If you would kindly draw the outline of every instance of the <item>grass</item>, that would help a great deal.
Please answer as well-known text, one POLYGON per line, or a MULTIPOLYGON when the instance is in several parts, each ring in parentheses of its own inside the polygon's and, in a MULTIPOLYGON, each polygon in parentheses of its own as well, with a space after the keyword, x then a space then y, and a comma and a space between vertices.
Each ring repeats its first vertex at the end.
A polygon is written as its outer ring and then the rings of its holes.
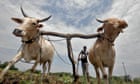
MULTIPOLYGON (((5 75, 4 79, 0 84, 72 84, 73 80, 72 74, 63 72, 59 73, 49 73, 51 74, 47 77, 45 77, 45 78, 42 82, 41 79, 41 74, 38 72, 31 74, 29 71, 23 72, 15 70, 9 70, 7 74, 5 75)), ((112 84, 140 84, 140 78, 135 78, 133 82, 133 83, 124 82, 123 77, 119 77, 115 76, 112 79, 112 84)), ((79 83, 77 84, 86 84, 85 77, 81 76, 80 75, 79 83)), ((97 84, 97 80, 95 78, 91 77, 90 76, 90 81, 91 83, 89 84, 97 84)), ((102 79, 102 84, 104 84, 103 81, 102 79)), ((0 71, 1 73, 1 68, 0 71)))

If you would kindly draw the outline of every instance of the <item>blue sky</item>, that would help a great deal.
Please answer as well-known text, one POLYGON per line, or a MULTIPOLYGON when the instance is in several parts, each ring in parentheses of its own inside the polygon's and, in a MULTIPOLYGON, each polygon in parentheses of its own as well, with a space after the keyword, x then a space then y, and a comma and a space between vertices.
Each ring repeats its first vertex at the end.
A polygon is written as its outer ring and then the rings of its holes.
POLYGON ((82 28, 90 24, 91 24, 92 20, 95 19, 96 16, 100 15, 105 12, 110 8, 112 1, 110 0, 99 0, 101 1, 96 0, 90 1, 92 0, 83 1, 86 3, 81 4, 83 0, 81 0, 81 3, 80 0, 79 1, 79 2, 75 0, 69 2, 69 0, 57 0, 59 1, 54 0, 50 0, 50 1, 45 2, 50 4, 49 5, 45 5, 44 4, 43 9, 49 12, 60 19, 60 20, 65 21, 66 24, 72 26, 76 26, 78 28, 82 28))
MULTIPOLYGON (((32 0, 4 0, 0 1, 0 12, 1 10, 0 19, 0 40, 1 38, 0 45, 0 59, 3 61, 9 60, 14 57, 15 53, 16 55, 17 50, 20 46, 20 39, 11 34, 13 30, 18 24, 15 23, 9 18, 14 17, 18 17, 22 18, 23 17, 20 10, 21 3, 24 9, 27 14, 34 17, 41 18, 51 15, 52 15, 52 17, 49 21, 42 23, 44 24, 44 28, 43 29, 47 31, 52 31, 66 33, 80 33, 87 34, 96 33, 96 29, 100 26, 102 25, 95 21, 96 16, 98 18, 104 19, 110 17, 117 17, 123 19, 127 21, 129 26, 128 27, 123 34, 120 35, 117 39, 115 43, 116 53, 117 51, 116 61, 114 69, 113 75, 124 75, 124 73, 122 67, 122 63, 123 61, 126 65, 128 70, 128 73, 134 77, 136 77, 140 76, 140 71, 139 73, 140 67, 140 52, 139 54, 140 46, 140 40, 138 36, 139 36, 140 31, 139 27, 140 19, 140 12, 139 14, 140 6, 140 1, 138 0, 84 0, 40 0, 36 1, 32 0)), ((88 49, 92 46, 95 41, 95 39, 83 40, 85 39, 72 39, 72 44, 74 52, 75 58, 77 58, 77 56, 83 46, 83 45, 87 45, 88 49)), ((71 72, 71 66, 64 63, 55 55, 54 60, 51 71, 54 72, 61 72, 65 71, 67 72, 71 72)), ((52 43, 56 46, 55 47, 61 56, 68 62, 69 62, 67 55, 66 44, 65 40, 60 42, 58 42, 52 43)), ((29 69, 30 65, 28 64, 24 64, 19 62, 17 65, 21 70, 24 70, 29 69)), ((90 65, 89 69, 90 75, 95 76, 94 68, 90 65)), ((52 39, 60 39, 62 38, 49 37, 52 39)), ((40 69, 40 67, 37 68, 40 69)))

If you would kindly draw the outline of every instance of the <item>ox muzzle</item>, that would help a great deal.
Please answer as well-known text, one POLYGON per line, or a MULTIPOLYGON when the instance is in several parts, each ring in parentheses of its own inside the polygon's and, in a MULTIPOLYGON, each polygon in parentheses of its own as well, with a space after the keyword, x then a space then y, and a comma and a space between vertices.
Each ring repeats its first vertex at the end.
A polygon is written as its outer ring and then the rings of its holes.
POLYGON ((18 28, 14 29, 13 34, 18 37, 20 37, 24 36, 24 31, 20 29, 16 29, 18 28))

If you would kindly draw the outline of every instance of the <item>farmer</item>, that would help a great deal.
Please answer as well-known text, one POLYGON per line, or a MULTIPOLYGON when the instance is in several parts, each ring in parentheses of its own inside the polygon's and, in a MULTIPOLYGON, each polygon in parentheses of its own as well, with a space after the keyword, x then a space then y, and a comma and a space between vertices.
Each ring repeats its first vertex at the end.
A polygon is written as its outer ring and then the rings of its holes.
POLYGON ((88 56, 87 47, 85 45, 79 54, 78 59, 78 61, 81 61, 82 68, 83 74, 86 78, 87 77, 88 82, 89 80, 89 76, 88 69, 88 65, 87 54, 88 56))

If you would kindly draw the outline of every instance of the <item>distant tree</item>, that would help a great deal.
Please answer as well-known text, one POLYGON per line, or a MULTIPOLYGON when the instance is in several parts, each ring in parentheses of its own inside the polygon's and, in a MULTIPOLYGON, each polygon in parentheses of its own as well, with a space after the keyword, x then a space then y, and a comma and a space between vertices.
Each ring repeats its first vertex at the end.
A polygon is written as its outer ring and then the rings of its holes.
MULTIPOLYGON (((0 63, 0 68, 2 68, 2 69, 6 67, 8 64, 8 62, 3 62, 5 63, 0 63)), ((18 67, 17 69, 14 65, 12 66, 11 66, 10 70, 18 70, 18 67)))

